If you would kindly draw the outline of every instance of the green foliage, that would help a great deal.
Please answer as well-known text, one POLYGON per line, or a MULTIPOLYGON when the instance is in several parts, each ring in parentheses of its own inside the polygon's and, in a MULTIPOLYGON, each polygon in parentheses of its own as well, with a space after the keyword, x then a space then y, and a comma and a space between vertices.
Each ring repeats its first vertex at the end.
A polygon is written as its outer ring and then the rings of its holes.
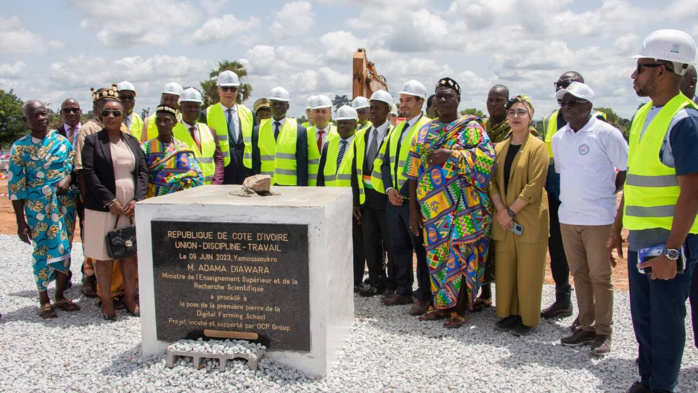
POLYGON ((7 149, 20 137, 28 133, 28 128, 23 120, 21 109, 24 102, 16 96, 12 89, 8 92, 0 89, 0 148, 7 149))
MULTIPOLYGON (((210 73, 210 78, 217 77, 220 72, 227 70, 235 72, 238 76, 241 82, 241 84, 238 89, 237 100, 238 103, 242 103, 249 98, 253 90, 252 86, 247 83, 242 83, 242 81, 247 75, 247 71, 241 63, 237 61, 224 61, 219 63, 218 69, 213 69, 210 73)), ((203 107, 207 107, 220 101, 217 90, 216 79, 210 79, 205 81, 200 82, 201 90, 204 102, 203 107)))
POLYGON ((607 122, 620 130, 621 130, 626 140, 628 140, 631 123, 631 120, 622 118, 619 116, 610 108, 600 107, 602 108, 595 108, 594 110, 605 113, 607 122))
POLYGON ((484 113, 480 110, 475 108, 467 108, 459 112, 462 115, 473 115, 477 116, 481 118, 485 118, 486 117, 484 113))
POLYGON ((341 106, 346 105, 351 105, 351 101, 348 97, 347 95, 335 95, 335 97, 332 101, 333 105, 334 105, 335 109, 339 109, 341 106))

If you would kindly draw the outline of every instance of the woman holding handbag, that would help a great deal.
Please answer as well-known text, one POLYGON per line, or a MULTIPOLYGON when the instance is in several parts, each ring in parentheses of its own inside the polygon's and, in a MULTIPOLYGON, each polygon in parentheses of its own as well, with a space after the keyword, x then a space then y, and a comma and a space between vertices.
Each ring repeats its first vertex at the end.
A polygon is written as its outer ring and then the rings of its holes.
MULTIPOLYGON (((109 237, 122 239, 121 245, 112 240, 113 248, 122 247, 116 251, 124 252, 124 242, 133 249, 131 242, 136 240, 125 238, 129 231, 113 232, 134 226, 135 205, 137 201, 145 199, 148 186, 148 177, 144 154, 137 139, 129 134, 122 132, 123 106, 118 100, 113 99, 106 102, 101 113, 105 129, 86 137, 82 151, 83 171, 87 191, 84 199, 85 213, 85 256, 96 260, 96 271, 102 303, 102 313, 105 320, 115 320, 116 316, 110 290, 114 258, 108 252, 109 237)), ((135 287, 137 268, 137 256, 132 253, 125 253, 129 256, 118 257, 124 282, 124 301, 127 311, 134 316, 140 316, 140 310, 135 300, 135 287)))

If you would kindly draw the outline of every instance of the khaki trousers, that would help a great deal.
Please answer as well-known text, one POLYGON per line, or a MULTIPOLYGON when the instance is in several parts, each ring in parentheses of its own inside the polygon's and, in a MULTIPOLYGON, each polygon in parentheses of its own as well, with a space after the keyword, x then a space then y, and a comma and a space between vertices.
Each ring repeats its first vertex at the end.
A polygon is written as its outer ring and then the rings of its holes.
POLYGON ((541 303, 542 292, 546 261, 547 241, 532 243, 519 243, 515 242, 513 233, 507 233, 505 240, 495 242, 495 273, 496 295, 496 312, 499 317, 507 317, 513 315, 520 315, 525 326, 536 326, 540 323, 541 303))
POLYGON ((611 279, 611 267, 605 246, 611 230, 611 225, 591 226, 561 224, 561 229, 563 244, 571 273, 574 278, 574 284, 579 312, 580 327, 587 331, 594 331, 600 335, 611 335, 613 322, 613 285, 611 279))

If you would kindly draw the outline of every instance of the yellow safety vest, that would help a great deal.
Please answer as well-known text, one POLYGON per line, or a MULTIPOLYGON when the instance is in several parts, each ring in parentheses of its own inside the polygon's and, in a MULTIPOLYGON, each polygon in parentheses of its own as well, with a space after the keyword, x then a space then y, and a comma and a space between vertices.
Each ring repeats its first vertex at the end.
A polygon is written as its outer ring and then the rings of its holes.
MULTIPOLYGON (((142 127, 139 135, 139 141, 142 143, 155 138, 159 135, 156 124, 155 125, 156 115, 154 114, 149 116, 144 120, 147 125, 147 131, 145 135, 142 134, 142 127)), ((182 120, 181 111, 177 111, 176 118, 179 123, 182 120)))
POLYGON ((362 130, 355 133, 353 144, 355 148, 354 152, 356 159, 356 169, 357 179, 359 191, 359 202, 362 206, 365 202, 365 189, 363 177, 363 171, 365 156, 365 135, 367 130, 362 130))
MULTIPOLYGON (((560 112, 556 110, 551 114, 543 118, 543 131, 545 134, 544 140, 546 144, 547 149, 549 156, 549 158, 553 158, 552 144, 552 140, 553 136, 558 130, 557 122, 558 112, 560 112)), ((592 116, 605 120, 607 119, 606 113, 598 111, 593 111, 592 116)))
MULTIPOLYGON (((308 186, 317 186, 317 177, 321 152, 317 147, 316 126, 313 126, 307 129, 308 151, 308 186)), ((335 138, 339 138, 339 135, 334 124, 328 123, 329 132, 327 130, 327 137, 325 143, 327 143, 335 138)))
POLYGON ((296 148, 298 131, 297 120, 294 118, 287 118, 282 126, 279 133, 278 140, 274 140, 274 132, 272 126, 272 119, 265 119, 261 121, 259 128, 258 147, 259 145, 261 166, 260 170, 261 174, 270 175, 272 184, 290 186, 298 186, 297 173, 296 148))
POLYGON ((131 122, 129 131, 131 135, 138 139, 140 142, 141 138, 141 134, 143 129, 143 120, 138 114, 134 112, 132 122, 131 122))
MULTIPOLYGON (((230 144, 225 109, 220 102, 208 107, 206 111, 206 116, 207 124, 217 131, 218 144, 224 157, 224 165, 228 166, 231 160, 230 155, 230 144)), ((247 169, 252 169, 252 132, 254 125, 252 112, 243 105, 237 104, 237 112, 240 119, 241 131, 244 145, 243 160, 243 164, 247 169)))
POLYGON ((355 137, 351 142, 347 144, 345 152, 338 170, 336 163, 342 139, 340 138, 333 138, 332 140, 327 142, 327 155, 323 172, 326 187, 351 187, 351 178, 353 155, 354 143, 355 137))
MULTIPOLYGON (((659 154, 667 132, 676 113, 688 106, 697 108, 693 102, 682 94, 678 94, 667 103, 652 120, 641 137, 643 127, 647 114, 652 106, 651 102, 641 107, 635 115, 631 126, 629 142, 628 171, 624 188, 624 201, 623 224, 628 230, 638 230, 660 228, 671 230, 675 208, 680 192, 675 168, 668 167, 661 162, 659 154)), ((698 233, 698 222, 694 220, 689 232, 694 234, 698 233)))
POLYGON ((402 131, 406 123, 405 120, 388 132, 387 142, 382 144, 373 166, 373 172, 371 175, 371 184, 375 191, 382 193, 386 193, 382 177, 381 166, 387 149, 389 146, 390 171, 394 183, 390 186, 399 192, 407 179, 404 175, 403 171, 411 145, 411 141, 418 132, 421 127, 432 120, 427 117, 423 114, 413 127, 409 130, 409 134, 405 136, 403 143, 401 144, 400 153, 397 152, 397 145, 402 135, 402 131), (397 173, 397 178, 396 173, 395 163, 398 162, 397 173), (394 159, 397 155, 398 160, 394 159))
POLYGON ((215 172, 215 163, 214 158, 216 147, 216 143, 211 132, 206 124, 200 123, 196 123, 200 137, 201 149, 200 151, 186 126, 179 122, 173 129, 173 134, 174 138, 184 142, 193 152, 204 175, 204 184, 207 185, 212 183, 215 172))
POLYGON ((301 124, 305 129, 306 127, 306 130, 310 128, 312 126, 309 122, 305 122, 301 124))
POLYGON ((355 131, 359 132, 360 131, 364 131, 367 129, 372 127, 372 123, 371 121, 367 121, 364 125, 363 127, 359 126, 357 122, 357 127, 360 127, 355 131))

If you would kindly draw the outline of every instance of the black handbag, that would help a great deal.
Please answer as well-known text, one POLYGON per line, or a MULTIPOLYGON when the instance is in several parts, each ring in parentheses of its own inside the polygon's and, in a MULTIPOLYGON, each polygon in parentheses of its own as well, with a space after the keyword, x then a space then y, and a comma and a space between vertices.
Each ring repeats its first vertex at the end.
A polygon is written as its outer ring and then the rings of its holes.
MULTIPOLYGON (((114 226, 114 230, 110 232, 105 236, 107 252, 108 256, 113 259, 122 259, 136 256, 137 251, 136 228, 132 226, 125 228, 116 230, 120 216, 118 216, 114 226)), ((128 220, 133 224, 131 219, 128 220)))

